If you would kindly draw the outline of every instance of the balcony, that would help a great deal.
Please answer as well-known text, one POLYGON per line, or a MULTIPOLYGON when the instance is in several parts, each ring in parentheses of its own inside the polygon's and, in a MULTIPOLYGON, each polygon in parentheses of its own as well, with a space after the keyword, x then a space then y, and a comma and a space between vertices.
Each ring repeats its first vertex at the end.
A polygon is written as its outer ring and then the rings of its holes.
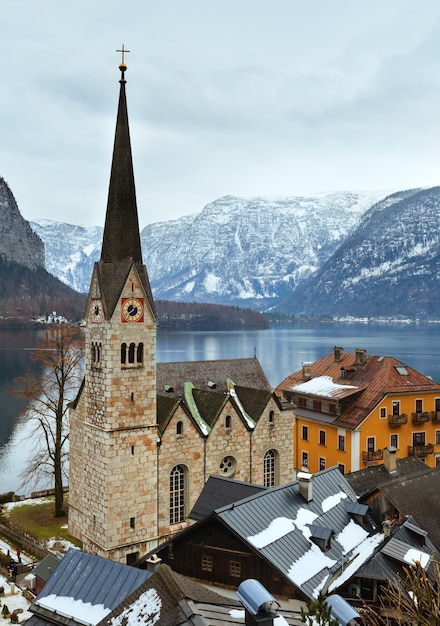
POLYGON ((440 411, 432 411, 431 414, 431 421, 434 423, 440 423, 440 411))
POLYGON ((363 451, 362 454, 362 458, 364 462, 383 460, 383 450, 378 450, 376 451, 363 451))
POLYGON ((424 445, 408 446, 408 456, 425 456, 429 454, 433 454, 434 450, 434 444, 422 444, 424 445))
POLYGON ((412 413, 412 423, 415 424, 419 424, 430 421, 430 413, 426 411, 427 412, 420 412, 412 413))
POLYGON ((408 415, 406 414, 398 414, 396 415, 388 415, 388 422, 390 426, 399 426, 407 423, 408 419, 408 415))

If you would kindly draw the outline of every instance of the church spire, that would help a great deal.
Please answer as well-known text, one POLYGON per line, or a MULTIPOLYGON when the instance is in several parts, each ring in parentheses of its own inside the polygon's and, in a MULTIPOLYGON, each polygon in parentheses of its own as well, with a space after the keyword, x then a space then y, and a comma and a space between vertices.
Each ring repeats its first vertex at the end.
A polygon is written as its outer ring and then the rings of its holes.
POLYGON ((125 72, 127 68, 124 62, 124 53, 129 52, 122 47, 122 63, 118 66, 121 72, 119 100, 115 136, 110 180, 105 224, 101 255, 101 260, 105 263, 113 263, 129 258, 135 263, 142 263, 142 258, 134 177, 125 88, 125 72))

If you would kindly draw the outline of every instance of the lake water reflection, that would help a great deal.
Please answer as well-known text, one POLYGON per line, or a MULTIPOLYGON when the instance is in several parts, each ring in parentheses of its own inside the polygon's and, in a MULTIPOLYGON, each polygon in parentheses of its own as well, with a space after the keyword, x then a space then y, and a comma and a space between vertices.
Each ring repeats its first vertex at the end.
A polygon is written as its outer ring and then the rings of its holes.
MULTIPOLYGON (((278 327, 257 331, 209 332, 163 331, 159 330, 157 342, 157 361, 178 361, 241 358, 257 356, 271 384, 275 387, 289 374, 301 368, 302 361, 314 361, 331 352, 336 344, 353 353, 355 348, 365 348, 369 354, 390 355, 395 356, 403 362, 440 382, 440 324, 341 324, 291 326, 287 328, 278 327)), ((32 442, 24 440, 25 428, 16 424, 18 413, 22 407, 17 399, 7 394, 7 388, 16 376, 23 375, 33 346, 44 337, 44 331, 0 331, 0 493, 11 490, 17 491, 21 482, 20 475, 33 448, 32 442)), ((34 486, 19 491, 29 493, 34 486)))

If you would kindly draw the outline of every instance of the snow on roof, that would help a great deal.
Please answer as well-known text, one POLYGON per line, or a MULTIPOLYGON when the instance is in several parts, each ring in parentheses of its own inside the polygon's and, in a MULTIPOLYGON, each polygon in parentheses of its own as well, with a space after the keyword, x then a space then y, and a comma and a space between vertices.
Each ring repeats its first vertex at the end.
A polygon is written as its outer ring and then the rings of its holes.
POLYGON ((162 601, 155 589, 152 588, 141 594, 137 600, 133 603, 118 616, 111 619, 111 626, 122 626, 126 624, 142 624, 145 626, 152 626, 158 622, 161 615, 162 601))
POLYGON ((358 387, 351 385, 341 385, 333 382, 332 378, 330 376, 323 375, 311 379, 305 382, 298 384, 291 388, 291 391, 316 395, 331 398, 338 396, 341 391, 346 391, 349 389, 357 389, 358 387))
POLYGON ((295 585, 300 586, 324 569, 329 568, 336 564, 336 561, 326 556, 316 544, 310 542, 310 549, 292 564, 287 573, 288 576, 295 585))
POLYGON ((347 498, 347 493, 346 495, 343 491, 338 493, 334 494, 326 498, 322 501, 322 510, 324 513, 328 511, 334 507, 339 504, 339 503, 343 498, 347 498))
POLYGON ((310 537, 310 531, 306 525, 312 523, 318 516, 314 513, 306 509, 300 509, 295 520, 284 517, 275 518, 266 529, 255 535, 247 538, 249 542, 257 548, 260 549, 278 540, 298 528, 303 534, 307 532, 310 537))
POLYGON ((111 610, 111 608, 105 608, 103 604, 93 604, 79 600, 66 596, 60 596, 51 594, 36 601, 38 605, 44 608, 54 611, 61 616, 75 619, 84 624, 93 626, 103 619, 111 610))
POLYGON ((375 535, 366 538, 358 547, 353 558, 346 566, 344 562, 344 567, 339 576, 329 585, 328 592, 330 592, 339 587, 352 577, 364 562, 371 556, 378 545, 382 542, 384 537, 382 533, 376 533, 375 535))
POLYGON ((368 535, 367 531, 365 530, 358 524, 354 520, 350 520, 350 521, 341 532, 337 535, 336 539, 338 543, 342 546, 344 555, 349 552, 358 545, 362 543, 368 535))
POLYGON ((429 554, 411 547, 404 555, 404 559, 408 564, 413 565, 418 561, 422 567, 425 569, 430 560, 429 554))

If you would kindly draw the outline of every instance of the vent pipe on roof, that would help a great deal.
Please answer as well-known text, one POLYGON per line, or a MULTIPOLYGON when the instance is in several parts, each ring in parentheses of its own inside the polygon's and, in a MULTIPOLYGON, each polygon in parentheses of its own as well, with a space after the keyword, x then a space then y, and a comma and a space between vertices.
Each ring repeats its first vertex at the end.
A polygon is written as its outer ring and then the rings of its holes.
POLYGON ((302 365, 302 379, 303 381, 307 381, 311 379, 312 377, 311 373, 311 369, 312 363, 310 362, 303 362, 302 365))
POLYGON ((305 472, 298 472, 297 476, 299 487, 299 492, 302 497, 308 502, 312 501, 313 497, 313 474, 305 472))

